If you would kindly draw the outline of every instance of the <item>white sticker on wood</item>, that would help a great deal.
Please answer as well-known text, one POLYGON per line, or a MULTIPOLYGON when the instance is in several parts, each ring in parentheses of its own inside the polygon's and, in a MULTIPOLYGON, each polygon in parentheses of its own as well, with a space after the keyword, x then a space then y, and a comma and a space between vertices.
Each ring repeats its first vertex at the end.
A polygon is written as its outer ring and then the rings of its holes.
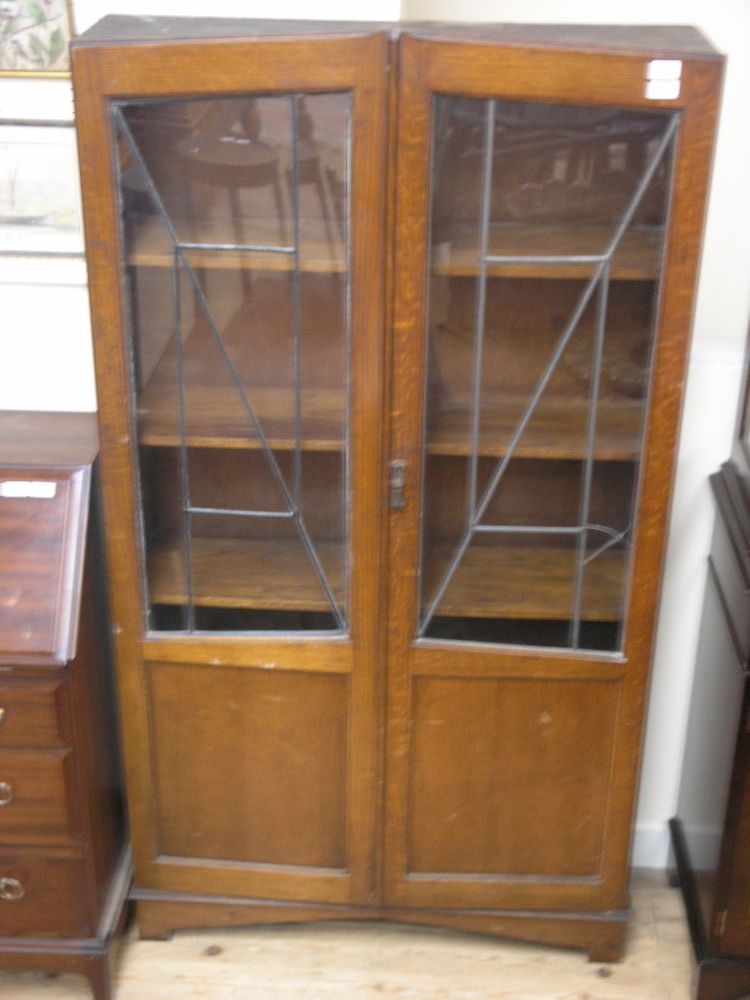
POLYGON ((55 498, 57 483, 53 481, 6 481, 0 483, 0 497, 21 499, 50 499, 55 498))

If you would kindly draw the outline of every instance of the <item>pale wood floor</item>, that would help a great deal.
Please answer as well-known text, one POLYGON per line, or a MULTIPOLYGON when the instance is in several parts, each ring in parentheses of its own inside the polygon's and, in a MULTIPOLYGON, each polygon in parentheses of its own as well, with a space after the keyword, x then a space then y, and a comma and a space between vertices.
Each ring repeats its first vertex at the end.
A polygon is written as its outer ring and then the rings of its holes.
MULTIPOLYGON (((691 959, 688 934, 679 891, 667 887, 662 875, 638 873, 633 880, 633 913, 625 962, 615 965, 589 964, 580 953, 507 943, 466 934, 380 924, 320 924, 175 934, 170 942, 139 942, 132 930, 121 953, 116 982, 115 1000, 275 1000, 345 998, 368 1000, 384 997, 465 1000, 690 1000, 691 959)), ((75 977, 0 973, 0 1000, 88 1000, 90 993, 84 981, 75 977)))

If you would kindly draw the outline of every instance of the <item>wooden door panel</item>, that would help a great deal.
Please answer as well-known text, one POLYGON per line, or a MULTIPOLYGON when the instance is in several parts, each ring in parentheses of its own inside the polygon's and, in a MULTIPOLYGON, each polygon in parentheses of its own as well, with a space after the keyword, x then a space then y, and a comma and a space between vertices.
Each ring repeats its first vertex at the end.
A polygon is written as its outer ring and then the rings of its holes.
MULTIPOLYGON (((367 902, 374 892, 378 792, 380 780, 378 647, 381 624, 383 476, 384 300, 388 42, 386 31, 293 31, 282 24, 258 36, 256 23, 248 23, 244 39, 207 38, 195 45, 176 24, 169 40, 153 36, 146 45, 125 36, 101 45, 81 43, 74 54, 87 236, 91 246, 108 246, 107 254, 93 254, 90 287, 95 315, 102 454, 113 601, 136 883, 140 889, 328 902, 367 902), (247 519, 233 548, 211 548, 212 535, 201 536, 202 552, 222 577, 239 564, 255 578, 262 571, 272 585, 250 588, 253 607, 239 605, 236 593, 195 590, 206 603, 195 628, 176 635, 173 622, 186 596, 180 589, 161 594, 166 620, 162 639, 147 638, 139 500, 136 489, 139 441, 132 440, 137 411, 128 330, 133 313, 122 271, 127 248, 119 217, 121 202, 110 172, 117 152, 111 109, 163 99, 274 98, 323 100, 323 95, 339 95, 349 106, 347 171, 324 173, 325 186, 335 179, 348 215, 338 223, 331 201, 329 242, 346 238, 348 340, 336 364, 348 371, 335 405, 347 415, 347 427, 317 426, 313 449, 307 433, 299 434, 300 480, 320 493, 334 489, 333 466, 342 480, 341 442, 347 441, 345 511, 331 540, 327 503, 309 500, 314 542, 347 552, 347 620, 330 643, 331 659, 304 628, 292 635, 288 623, 296 608, 251 632, 277 580, 273 571, 284 555, 280 517, 264 535, 268 553, 242 551, 247 519), (166 667, 155 650, 160 643, 174 651, 182 642, 187 664, 166 667), (218 607, 257 616, 220 617, 208 603, 219 595, 218 607)), ((203 434, 209 413, 196 406, 197 437, 187 440, 190 461, 201 451, 203 464, 192 501, 210 508, 255 510, 256 470, 269 471, 234 433, 203 434)), ((303 318, 315 317, 313 336, 298 347, 305 371, 331 367, 316 332, 325 318, 307 301, 342 278, 324 262, 313 267, 302 253, 298 269, 303 318)), ((145 437, 155 466, 167 472, 168 448, 180 443, 154 425, 145 437)), ((277 268, 253 251, 253 298, 260 307, 277 268)), ((285 562, 290 593, 312 576, 309 549, 297 543, 298 564, 285 562)), ((283 295, 251 330, 267 330, 272 347, 278 318, 295 311, 283 295)), ((236 415, 238 393, 220 356, 221 381, 232 391, 218 394, 217 416, 236 415)), ((228 256, 220 249, 207 279, 211 294, 221 298, 228 256)), ((247 295, 249 268, 238 268, 232 279, 232 296, 247 295)), ((278 453, 298 448, 294 434, 281 449, 273 423, 267 437, 278 453)), ((290 204, 293 175, 281 170, 283 203, 290 204)), ((285 399, 273 387, 263 399, 275 413, 285 399)), ((160 542, 172 524, 155 516, 154 540, 160 542)), ((140 263, 131 253, 130 264, 147 273, 168 262, 140 263)), ((318 196, 303 175, 301 201, 318 196)), ((159 503, 164 506, 163 476, 153 476, 159 503)), ((263 338, 254 367, 263 372, 263 338)), ((312 416, 305 395, 300 420, 312 416)), ((291 463, 286 454, 276 461, 285 472, 291 463)), ((207 261, 193 257, 197 270, 207 261)))
POLYGON ((421 678, 415 682, 407 852, 409 872, 450 874, 595 876, 599 873, 607 794, 618 694, 616 685, 587 682, 441 679, 421 678))
POLYGON ((263 865, 312 867, 339 870, 346 869, 347 775, 347 722, 348 676, 322 675, 170 664, 151 667, 152 740, 154 749, 160 852, 165 855, 263 865))
MULTIPOLYGON (((682 378, 698 247, 695 206, 704 204, 707 158, 721 65, 685 58, 679 100, 655 103, 643 95, 648 50, 607 54, 605 80, 600 54, 474 43, 413 28, 399 38, 399 127, 396 156, 391 454, 403 467, 403 491, 389 522, 389 625, 385 893, 389 906, 615 910, 627 905, 627 870, 646 693, 682 378), (602 221, 573 194, 561 203, 571 215, 563 223, 534 173, 532 143, 516 155, 504 136, 520 121, 535 121, 541 133, 553 114, 594 120, 609 108, 635 125, 662 120, 658 150, 625 207, 610 207, 620 233, 608 253, 608 299, 600 299, 596 322, 603 342, 632 349, 634 331, 645 328, 654 341, 651 373, 640 381, 637 419, 624 382, 615 386, 611 411, 598 374, 588 382, 580 358, 588 354, 593 289, 605 271, 580 295, 584 232, 602 221), (602 530, 613 540, 590 554, 579 544, 576 588, 561 563, 571 555, 563 535, 602 530), (660 257, 642 245, 634 270, 624 254, 636 245, 633 221, 647 203, 660 257), (587 437, 579 428, 587 397, 566 380, 573 373, 578 385, 599 386, 587 437), (472 588, 455 595, 465 567, 472 568, 472 588), (555 602, 548 595, 557 578, 568 581, 555 602), (551 329, 556 331, 555 353, 542 350, 551 329), (573 232, 575 252, 554 240, 573 232), (453 189, 458 170, 475 179, 453 189), (657 260, 664 263, 664 279, 657 292, 657 260), (519 224, 527 243, 514 243, 519 224), (548 545, 549 565, 538 558, 548 545)), ((541 174, 562 199, 557 166, 541 174)), ((604 205, 614 190, 608 181, 600 187, 604 205)))

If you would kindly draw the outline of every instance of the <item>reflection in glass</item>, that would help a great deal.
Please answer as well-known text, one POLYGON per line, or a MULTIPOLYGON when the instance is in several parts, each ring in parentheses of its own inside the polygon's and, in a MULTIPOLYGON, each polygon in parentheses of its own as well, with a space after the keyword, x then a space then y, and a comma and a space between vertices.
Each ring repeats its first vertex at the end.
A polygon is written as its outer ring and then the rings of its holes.
POLYGON ((666 114, 438 97, 434 99, 422 546, 419 636, 601 650, 621 649, 625 603, 668 198, 671 150, 678 119, 666 114))
POLYGON ((348 197, 349 97, 345 93, 126 103, 114 107, 133 364, 148 621, 153 630, 221 631, 346 630, 347 623, 348 559, 348 394, 345 371, 348 339, 348 197))

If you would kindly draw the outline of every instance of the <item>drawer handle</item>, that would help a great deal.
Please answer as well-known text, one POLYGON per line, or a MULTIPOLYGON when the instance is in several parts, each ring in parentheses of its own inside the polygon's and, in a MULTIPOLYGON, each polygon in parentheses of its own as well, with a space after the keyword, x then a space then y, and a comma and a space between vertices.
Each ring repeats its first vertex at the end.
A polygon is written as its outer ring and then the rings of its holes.
POLYGON ((4 707, 0 707, 0 725, 4 722, 6 714, 6 710, 4 707))
POLYGON ((25 890, 22 884, 17 878, 5 877, 0 880, 0 899, 7 901, 17 901, 22 899, 25 895, 25 890))
POLYGON ((2 781, 0 784, 0 807, 10 804, 13 799, 13 787, 10 783, 2 781))

